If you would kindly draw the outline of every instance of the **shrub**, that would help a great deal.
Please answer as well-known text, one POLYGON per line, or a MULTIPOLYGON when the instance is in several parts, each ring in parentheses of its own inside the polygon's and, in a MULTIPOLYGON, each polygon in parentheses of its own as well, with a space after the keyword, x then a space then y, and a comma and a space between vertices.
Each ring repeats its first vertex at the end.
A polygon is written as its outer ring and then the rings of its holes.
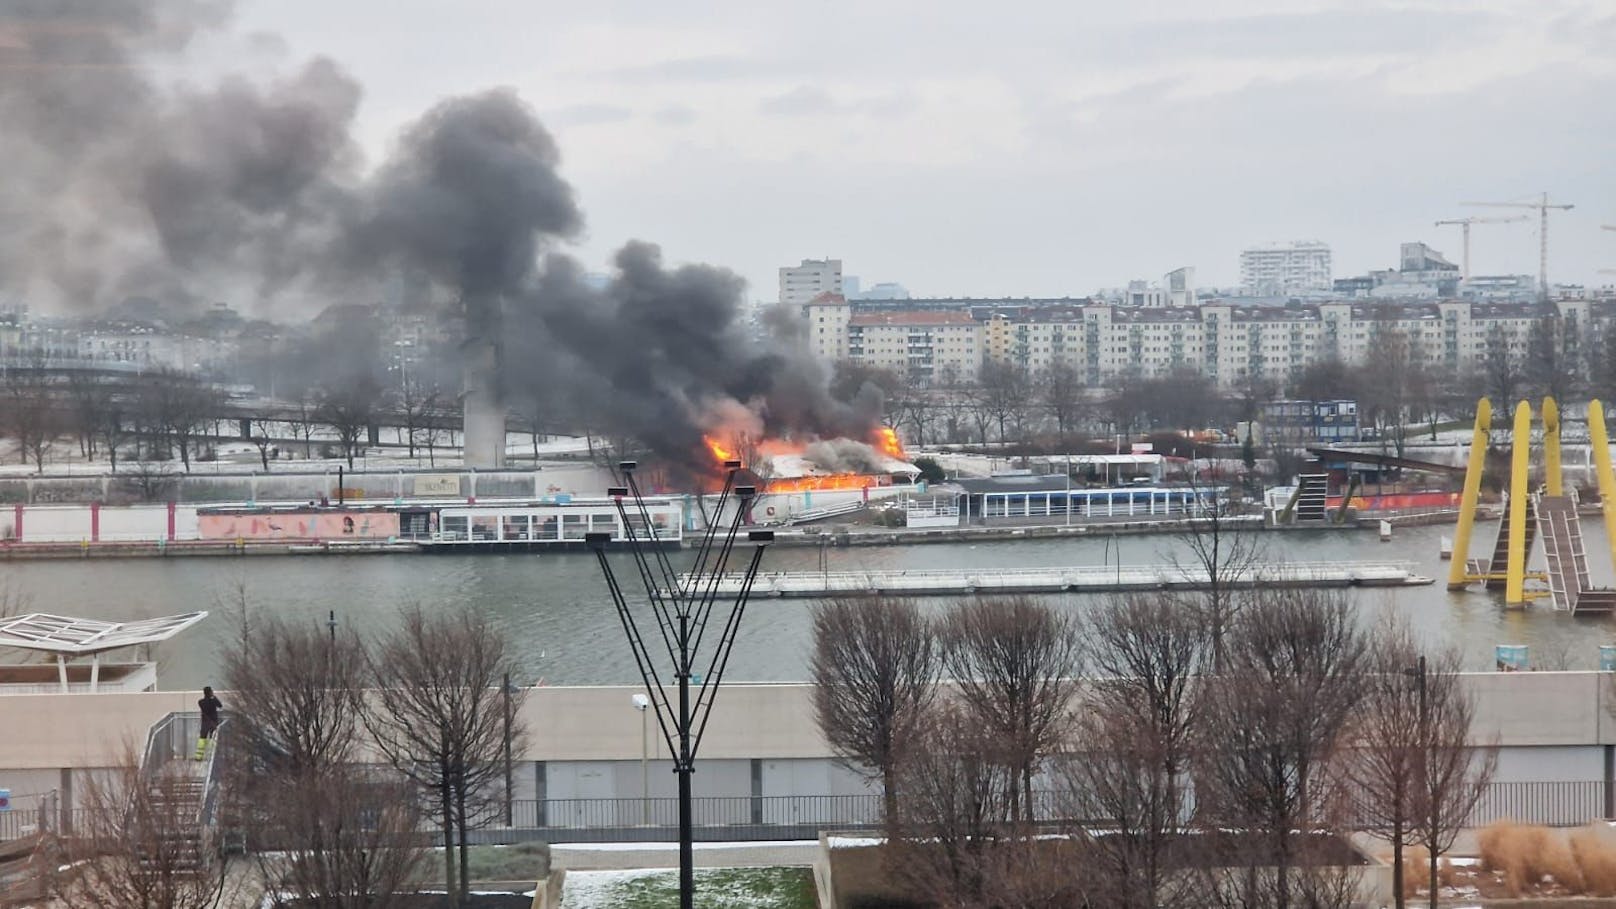
POLYGON ((1616 896, 1616 843, 1608 831, 1589 826, 1573 831, 1569 838, 1571 852, 1580 869, 1586 894, 1598 896, 1616 896))
POLYGON ((1581 893, 1584 888, 1583 874, 1565 838, 1554 832, 1542 827, 1520 825, 1510 820, 1502 820, 1490 825, 1481 832, 1479 839, 1481 856, 1485 869, 1504 873, 1506 887, 1512 896, 1520 897, 1528 887, 1538 883, 1547 875, 1571 893, 1581 893))

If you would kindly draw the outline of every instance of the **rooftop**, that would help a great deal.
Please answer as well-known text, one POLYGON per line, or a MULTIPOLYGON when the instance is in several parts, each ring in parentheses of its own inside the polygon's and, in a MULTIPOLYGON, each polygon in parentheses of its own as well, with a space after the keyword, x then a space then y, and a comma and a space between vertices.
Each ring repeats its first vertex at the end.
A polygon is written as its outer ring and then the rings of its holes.
POLYGON ((874 313, 870 312, 858 313, 850 318, 849 325, 854 326, 929 325, 973 324, 974 320, 969 312, 955 311, 900 311, 874 313))

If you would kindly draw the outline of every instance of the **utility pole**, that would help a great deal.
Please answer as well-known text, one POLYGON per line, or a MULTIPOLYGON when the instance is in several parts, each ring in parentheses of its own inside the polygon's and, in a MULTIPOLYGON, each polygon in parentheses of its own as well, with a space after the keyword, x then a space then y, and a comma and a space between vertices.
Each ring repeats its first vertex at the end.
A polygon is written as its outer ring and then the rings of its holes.
POLYGON ((502 694, 503 716, 504 800, 504 821, 507 828, 513 827, 513 775, 512 752, 512 722, 511 697, 514 690, 511 684, 509 671, 503 674, 502 694))
POLYGON ((1550 286, 1548 276, 1548 214, 1551 209, 1560 210, 1571 210, 1575 205, 1564 203, 1550 203, 1548 192, 1543 192, 1537 202, 1466 202, 1462 205, 1484 207, 1503 207, 1536 209, 1539 213, 1540 221, 1540 270, 1539 274, 1540 286, 1540 301, 1546 302, 1549 298, 1550 286))

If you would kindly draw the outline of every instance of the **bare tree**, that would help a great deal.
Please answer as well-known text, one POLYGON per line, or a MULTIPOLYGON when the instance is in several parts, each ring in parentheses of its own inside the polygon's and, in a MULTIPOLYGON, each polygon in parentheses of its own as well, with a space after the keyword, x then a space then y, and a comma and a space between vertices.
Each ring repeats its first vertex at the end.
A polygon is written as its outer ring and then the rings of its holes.
POLYGON ((1418 656, 1414 664, 1420 718, 1414 796, 1414 844, 1423 848, 1427 856, 1426 878, 1430 897, 1430 909, 1437 909, 1439 886, 1438 873, 1441 856, 1451 849, 1492 779, 1497 761, 1497 741, 1476 743, 1474 726, 1475 704, 1473 693, 1464 687, 1460 674, 1462 663, 1458 650, 1451 647, 1439 652, 1432 661, 1418 656))
POLYGON ((358 733, 362 730, 363 688, 368 680, 364 648, 355 632, 272 617, 251 621, 246 589, 240 587, 237 641, 226 667, 226 685, 233 693, 236 814, 268 848, 258 856, 265 877, 276 882, 277 899, 334 909, 392 906, 424 857, 413 838, 420 818, 414 793, 404 778, 368 772, 356 762, 358 733))
POLYGON ((1059 442, 1063 452, 1069 450, 1071 435, 1082 419, 1087 409, 1087 391, 1082 375, 1077 368, 1063 358, 1052 363, 1039 377, 1038 390, 1041 403, 1044 409, 1054 421, 1059 442))
POLYGON ((265 877, 272 885, 267 906, 321 909, 388 909, 419 904, 419 899, 408 892, 424 861, 426 852, 416 844, 420 813, 414 787, 388 770, 375 773, 355 764, 340 764, 321 772, 283 781, 296 785, 277 792, 273 810, 254 833, 276 848, 258 855, 265 877))
POLYGON ((1081 637, 1076 623, 1025 595, 959 601, 952 608, 939 629, 945 667, 954 679, 959 699, 976 723, 993 732, 1021 787, 1011 794, 1012 809, 1019 809, 1018 817, 1029 824, 1035 815, 1031 783, 1041 764, 1061 741, 1072 679, 1079 669, 1081 637))
POLYGON ((1265 555, 1260 530, 1239 515, 1237 506, 1224 490, 1197 481, 1194 489, 1195 499, 1169 559, 1178 569, 1204 576, 1207 582, 1200 592, 1198 610, 1210 638, 1214 671, 1221 671, 1225 662, 1225 640, 1241 609, 1242 601, 1238 587, 1243 577, 1249 576, 1265 555))
MULTIPOLYGON (((398 408, 404 424, 403 429, 409 457, 413 459, 416 455, 416 446, 421 443, 421 433, 427 423, 436 418, 442 392, 435 386, 428 386, 417 380, 406 380, 401 385, 397 398, 398 408)), ((534 455, 538 457, 537 446, 538 431, 536 422, 533 427, 534 455)))
POLYGON ((334 430, 350 470, 354 467, 355 457, 367 444, 369 428, 375 423, 381 392, 375 382, 364 376, 327 386, 321 390, 315 418, 334 430))
MULTIPOLYGON (((1022 366, 997 360, 989 360, 983 364, 978 374, 975 389, 976 402, 997 430, 997 436, 1000 442, 1012 441, 1009 429, 1013 426, 1019 430, 1031 404, 1031 382, 1027 371, 1022 366)), ((1025 444, 1026 439, 1018 436, 1013 441, 1025 444)))
POLYGON ((67 396, 71 406, 71 425, 78 442, 81 456, 89 460, 94 460, 98 438, 97 429, 102 419, 101 413, 110 405, 112 394, 110 387, 92 376, 81 372, 72 372, 67 379, 67 396))
POLYGON ((1523 371, 1526 384, 1539 395, 1551 396, 1560 401, 1567 401, 1584 387, 1583 376, 1584 358, 1576 354, 1576 335, 1567 328, 1559 312, 1548 312, 1534 320, 1528 331, 1526 357, 1523 371))
POLYGON ((903 795, 896 815, 889 819, 889 872, 906 887, 920 905, 959 907, 1011 906, 1056 909, 1084 905, 1084 875, 1072 873, 1078 864, 1071 838, 1040 839, 1030 825, 1017 820, 1018 781, 1011 756, 1005 753, 1003 739, 981 723, 974 710, 954 700, 936 702, 916 729, 917 739, 903 750, 898 776, 903 795))
POLYGON ((1289 394, 1296 399, 1311 401, 1324 401, 1340 399, 1353 399, 1359 397, 1359 385, 1362 375, 1333 354, 1308 364, 1295 376, 1290 386, 1289 394))
POLYGON ((127 404, 121 396, 102 386, 102 390, 106 392, 106 398, 94 407, 92 431, 106 453, 112 473, 117 473, 119 450, 133 435, 127 404))
MULTIPOLYGON (((489 785, 502 776, 507 706, 514 713, 520 707, 521 693, 505 694, 501 690, 513 667, 505 638, 481 613, 468 609, 432 611, 416 606, 405 608, 399 628, 382 638, 371 654, 369 666, 378 688, 363 717, 382 755, 413 782, 434 795, 445 851, 446 882, 457 906, 463 902, 467 889, 468 831, 483 822, 489 785)), ((518 722, 511 725, 512 752, 519 752, 525 733, 518 722)))
POLYGON ((1419 788, 1421 716, 1418 687, 1405 673, 1417 664, 1418 650, 1407 624, 1387 617, 1376 629, 1365 678, 1364 702, 1352 766, 1353 782, 1362 794, 1361 821, 1365 830, 1386 839, 1393 849, 1393 889, 1396 909, 1403 909, 1406 900, 1404 854, 1414 837, 1413 822, 1418 812, 1416 794, 1419 788))
POLYGON ((314 389, 306 386, 299 389, 294 399, 297 416, 294 428, 303 442, 305 460, 311 459, 313 454, 312 437, 320 419, 318 415, 319 403, 318 392, 314 389))
POLYGON ((1195 682, 1209 660, 1206 631, 1189 606, 1170 596, 1140 594, 1114 599, 1101 606, 1088 624, 1088 648, 1093 678, 1076 721, 1076 751, 1063 763, 1061 777, 1073 799, 1073 816, 1095 819, 1106 833, 1092 838, 1096 883, 1115 905, 1141 907, 1195 905, 1182 874, 1177 874, 1170 859, 1187 826, 1191 807, 1186 783, 1194 744, 1197 689, 1195 682))
POLYGON ((100 909, 112 906, 137 906, 149 909, 210 909, 224 902, 229 878, 226 864, 199 830, 193 802, 175 795, 191 782, 190 767, 183 761, 171 762, 155 776, 143 775, 132 746, 112 774, 87 779, 73 836, 61 838, 57 875, 51 886, 58 905, 71 909, 100 909))
POLYGON ((190 376, 165 369, 142 383, 138 390, 139 408, 144 430, 148 438, 148 458, 159 445, 164 458, 170 445, 178 452, 185 470, 189 471, 198 440, 214 417, 218 415, 221 404, 219 393, 190 376))
POLYGON ((225 670, 226 687, 232 692, 232 707, 238 726, 231 731, 249 752, 273 758, 273 766, 296 772, 324 769, 348 762, 354 755, 356 735, 362 727, 362 692, 367 682, 364 648, 352 628, 328 629, 309 623, 293 623, 276 615, 256 619, 249 625, 244 613, 237 641, 225 670))
POLYGON ((1509 414, 1513 412, 1513 404, 1525 391, 1525 379, 1520 364, 1521 357, 1517 357, 1512 350, 1520 345, 1513 333, 1506 331, 1501 323, 1496 322, 1488 329, 1482 364, 1486 392, 1494 401, 1501 402, 1495 409, 1496 418, 1507 419, 1509 414))
POLYGON ((262 467, 265 471, 269 471, 269 452, 274 446, 274 425, 279 421, 262 418, 255 418, 249 423, 250 439, 259 453, 262 467))
POLYGON ((1113 376, 1104 405, 1106 418, 1110 423, 1114 433, 1124 436, 1131 436, 1145 423, 1152 400, 1152 392, 1143 377, 1135 371, 1129 371, 1113 376))
POLYGON ((1376 323, 1373 331, 1375 343, 1371 345, 1362 368, 1359 404, 1360 417, 1375 427, 1384 454, 1389 443, 1399 458, 1404 454, 1410 402, 1416 397, 1416 386, 1421 380, 1419 365, 1407 335, 1403 331, 1376 323))
POLYGON ((61 431, 61 423, 43 365, 39 364, 31 368, 13 369, 4 377, 5 423, 0 429, 7 432, 16 440, 22 464, 33 462, 37 472, 43 472, 43 463, 52 443, 61 431))
POLYGON ((811 662, 816 719, 823 734, 841 760, 857 772, 870 774, 882 782, 886 817, 895 816, 898 793, 896 775, 901 745, 914 739, 915 726, 932 701, 941 662, 932 632, 914 601, 886 597, 833 599, 818 606, 813 613, 814 647, 811 662))
POLYGON ((179 482, 179 477, 170 467, 167 462, 161 461, 142 460, 136 462, 122 476, 122 486, 126 493, 133 496, 140 502, 154 502, 163 500, 173 492, 179 482))
POLYGON ((1207 822, 1249 832, 1252 842, 1240 852, 1247 865, 1234 882, 1244 905, 1306 906, 1308 893, 1326 883, 1315 874, 1309 853, 1322 842, 1306 832, 1328 830, 1340 822, 1347 793, 1342 748, 1349 739, 1349 721, 1363 698, 1362 675, 1367 661, 1365 637, 1357 629, 1354 609, 1344 595, 1286 588, 1262 589, 1241 613, 1228 642, 1225 671, 1205 680, 1196 771, 1198 806, 1207 822))

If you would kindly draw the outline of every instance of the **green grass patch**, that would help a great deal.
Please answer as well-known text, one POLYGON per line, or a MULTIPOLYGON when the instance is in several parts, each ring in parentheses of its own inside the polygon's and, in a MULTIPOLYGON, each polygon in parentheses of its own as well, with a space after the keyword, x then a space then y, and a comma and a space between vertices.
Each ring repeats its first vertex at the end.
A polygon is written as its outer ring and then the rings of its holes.
MULTIPOLYGON (((469 876, 472 881, 510 881, 514 882, 535 881, 545 872, 543 857, 544 844, 534 842, 502 846, 471 846, 467 856, 469 876)), ((416 872, 420 878, 426 880, 442 880, 444 873, 444 862, 442 849, 432 851, 416 872)))
MULTIPOLYGON (((699 909, 814 909, 816 902, 811 869, 796 867, 699 869, 695 871, 695 906, 699 909)), ((573 871, 568 873, 561 900, 561 909, 675 909, 678 905, 678 873, 674 869, 626 871, 573 871)))

